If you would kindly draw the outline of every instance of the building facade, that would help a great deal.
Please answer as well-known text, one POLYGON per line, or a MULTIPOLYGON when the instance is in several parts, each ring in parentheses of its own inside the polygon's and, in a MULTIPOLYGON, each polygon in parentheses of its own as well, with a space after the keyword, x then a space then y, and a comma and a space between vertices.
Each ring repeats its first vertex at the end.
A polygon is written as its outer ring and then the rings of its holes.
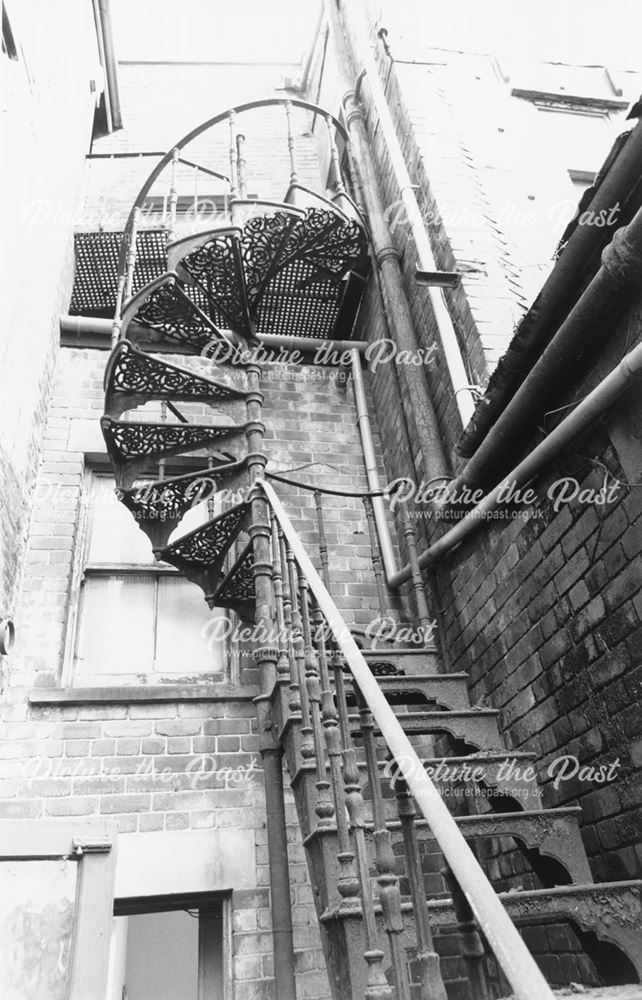
POLYGON ((2 725, 0 764, 5 995, 14 998, 255 1000, 334 997, 542 997, 550 986, 638 984, 641 976, 639 651, 641 646, 639 373, 642 144, 634 99, 639 77, 607 67, 515 66, 489 56, 422 48, 393 5, 379 21, 355 4, 327 5, 305 65, 124 62, 114 67, 107 4, 74 8, 84 61, 38 50, 43 25, 5 11, 2 34, 13 137, 33 168, 17 176, 9 209, 22 251, 11 255, 12 322, 4 339, 2 725), (70 139, 60 150, 51 135, 52 102, 64 104, 70 139), (27 287, 26 256, 40 277, 37 297, 27 287))

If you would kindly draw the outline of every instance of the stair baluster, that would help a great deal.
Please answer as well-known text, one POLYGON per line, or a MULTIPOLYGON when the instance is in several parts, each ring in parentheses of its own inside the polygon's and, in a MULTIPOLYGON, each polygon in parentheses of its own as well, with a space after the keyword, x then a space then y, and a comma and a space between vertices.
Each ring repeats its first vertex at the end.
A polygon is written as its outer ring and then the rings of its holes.
POLYGON ((298 172, 294 134, 292 124, 292 105, 290 101, 285 101, 285 108, 287 131, 287 137, 290 165, 290 188, 294 188, 298 183, 298 172))
POLYGON ((335 137, 333 122, 330 116, 326 115, 325 121, 328 137, 331 163, 330 184, 334 189, 335 196, 345 196, 346 192, 340 167, 339 155, 335 137))
POLYGON ((172 154, 170 180, 169 205, 168 243, 174 240, 176 233, 178 195, 177 180, 177 173, 179 158, 179 149, 175 147, 172 154))
POLYGON ((315 601, 313 612, 314 634, 318 658, 321 689, 322 723, 329 762, 330 778, 339 850, 337 856, 340 868, 337 884, 338 891, 342 899, 339 908, 340 915, 344 916, 360 914, 359 885, 354 866, 355 855, 351 844, 343 791, 342 760, 342 745, 337 712, 331 684, 326 641, 326 633, 327 627, 323 615, 315 601))
POLYGON ((286 624, 284 608, 284 599, 283 576, 281 558, 281 547, 276 519, 270 514, 272 561, 273 570, 272 575, 276 611, 278 656, 277 663, 277 679, 281 681, 290 681, 290 659, 288 655, 286 624))
POLYGON ((378 894, 383 913, 384 923, 389 942, 398 1000, 410 1000, 410 988, 406 955, 402 940, 403 926, 399 881, 395 872, 395 856, 392 848, 391 835, 386 827, 385 812, 380 780, 373 717, 358 688, 356 688, 368 779, 371 794, 374 829, 373 834, 377 875, 378 894))
POLYGON ((322 503, 322 495, 320 490, 314 489, 314 497, 317 520, 318 538, 318 544, 322 578, 327 589, 330 590, 330 581, 329 566, 328 549, 322 503))
POLYGON ((485 951, 478 924, 466 897, 450 868, 447 866, 441 871, 451 895, 453 907, 457 921, 457 926, 462 936, 462 952, 467 974, 471 989, 471 995, 477 1000, 491 1000, 487 980, 485 962, 485 951))
POLYGON ((334 807, 330 795, 330 786, 327 774, 327 761, 321 714, 321 692, 316 651, 312 641, 310 613, 310 598, 308 584, 303 574, 299 572, 299 594, 305 658, 305 667, 306 689, 312 725, 317 772, 316 788, 318 795, 315 807, 319 827, 326 828, 333 826, 334 807))
POLYGON ((283 582, 283 609, 290 674, 290 689, 288 706, 291 713, 300 713, 302 709, 299 680, 296 668, 293 633, 294 625, 292 611, 292 601, 289 583, 289 570, 288 566, 286 544, 282 530, 278 527, 278 534, 279 552, 281 567, 281 575, 283 582))
POLYGON ((365 827, 365 805, 362 793, 357 758, 351 735, 343 669, 343 659, 337 651, 333 657, 333 667, 338 714, 343 747, 343 779, 345 807, 347 811, 355 850, 355 859, 361 899, 366 949, 364 955, 367 966, 367 984, 365 992, 366 1000, 393 1000, 394 994, 386 978, 383 966, 384 953, 379 944, 369 867, 365 827))
POLYGON ((236 113, 232 110, 229 115, 230 142, 229 149, 230 177, 230 193, 232 202, 239 197, 238 177, 237 160, 238 152, 236 144, 236 113))
POLYGON ((311 722, 310 707, 305 674, 305 652, 302 620, 298 597, 298 569, 291 548, 286 544, 286 557, 288 568, 288 577, 292 609, 292 623, 294 654, 294 662, 301 704, 302 725, 301 730, 301 755, 304 760, 312 762, 315 756, 313 733, 311 722))
POLYGON ((244 151, 246 138, 243 133, 239 133, 236 138, 237 154, 237 164, 239 192, 240 197, 244 199, 247 195, 246 172, 246 161, 244 151))
POLYGON ((421 1000, 448 1000, 441 973, 438 956, 434 947, 419 851, 416 827, 416 809, 406 781, 398 770, 394 780, 398 815, 400 820, 404 846, 404 854, 412 904, 417 945, 417 958, 420 966, 421 980, 421 1000))

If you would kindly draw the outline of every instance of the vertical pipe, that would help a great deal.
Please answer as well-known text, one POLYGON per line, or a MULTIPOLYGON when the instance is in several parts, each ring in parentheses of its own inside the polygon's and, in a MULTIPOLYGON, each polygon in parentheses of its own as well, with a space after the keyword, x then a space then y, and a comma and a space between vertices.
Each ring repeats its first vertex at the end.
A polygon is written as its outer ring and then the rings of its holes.
POLYGON ((386 597, 383 582, 383 578, 381 560, 375 527, 372 498, 368 496, 363 496, 363 502, 368 529, 371 554, 371 561, 375 578, 378 600, 380 616, 383 620, 386 616, 386 597))
POLYGON ((248 390, 246 395, 247 423, 247 463, 250 486, 251 523, 249 530, 254 555, 255 617, 258 632, 265 644, 253 649, 254 657, 259 670, 260 694, 255 700, 257 710, 259 747, 264 769, 270 885, 273 923, 273 943, 275 974, 275 991, 280 1000, 296 1000, 296 992, 286 823, 281 756, 282 752, 276 741, 272 716, 271 699, 277 676, 276 666, 279 654, 275 623, 275 607, 272 577, 271 531, 266 498, 257 481, 263 473, 268 460, 264 452, 265 426, 261 418, 263 398, 260 388, 260 367, 252 362, 246 369, 248 390))

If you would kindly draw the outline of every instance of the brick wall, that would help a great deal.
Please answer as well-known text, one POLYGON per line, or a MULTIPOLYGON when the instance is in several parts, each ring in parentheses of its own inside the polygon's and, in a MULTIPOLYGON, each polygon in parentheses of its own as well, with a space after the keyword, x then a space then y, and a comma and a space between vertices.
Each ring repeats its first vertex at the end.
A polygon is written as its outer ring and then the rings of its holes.
POLYGON ((6 153, 2 205, 4 229, 12 237, 3 261, 4 289, 3 315, 4 331, 0 354, 0 613, 14 614, 29 513, 29 502, 36 472, 58 338, 57 317, 67 306, 72 274, 71 224, 81 193, 83 158, 90 140, 95 94, 90 91, 90 80, 97 88, 100 77, 91 9, 79 0, 71 0, 65 13, 67 31, 55 48, 48 44, 57 22, 55 11, 29 1, 9 11, 17 52, 15 60, 3 55, 3 116, 6 153), (64 120, 65 142, 59 139, 64 120))

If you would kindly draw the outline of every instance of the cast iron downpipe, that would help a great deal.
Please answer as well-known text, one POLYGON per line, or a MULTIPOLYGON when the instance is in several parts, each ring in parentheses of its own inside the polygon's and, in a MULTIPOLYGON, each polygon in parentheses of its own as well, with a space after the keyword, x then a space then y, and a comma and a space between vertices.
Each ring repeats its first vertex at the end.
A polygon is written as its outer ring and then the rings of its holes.
MULTIPOLYGON (((343 0, 340 5, 345 37, 356 72, 362 71, 368 83, 392 171, 405 209, 407 222, 416 248, 419 270, 436 272, 438 268, 422 216, 375 61, 368 40, 363 20, 362 4, 352 0, 343 0)), ((467 425, 475 410, 469 378, 450 313, 441 288, 428 285, 428 293, 443 353, 463 427, 467 425)), ((327 0, 326 7, 332 6, 332 0, 327 0)))
MULTIPOLYGON (((334 0, 325 0, 325 7, 335 48, 342 86, 346 88, 344 103, 346 119, 355 168, 366 207, 374 257, 379 271, 382 292, 392 336, 397 348, 415 357, 419 353, 413 322, 404 288, 399 256, 384 216, 384 209, 362 111, 356 105, 351 87, 355 76, 349 71, 352 61, 346 47, 344 32, 334 0)), ((428 392, 423 371, 407 365, 400 365, 401 401, 410 424, 414 428, 416 445, 420 450, 423 473, 427 479, 448 478, 448 469, 435 413, 428 392)))
POLYGON ((518 452, 522 441, 531 435, 544 414, 555 405, 572 369, 604 336, 623 297, 642 277, 642 208, 627 226, 618 230, 602 255, 602 266, 564 321, 544 352, 472 457, 451 486, 454 493, 460 485, 485 488, 504 474, 507 456, 518 452))

